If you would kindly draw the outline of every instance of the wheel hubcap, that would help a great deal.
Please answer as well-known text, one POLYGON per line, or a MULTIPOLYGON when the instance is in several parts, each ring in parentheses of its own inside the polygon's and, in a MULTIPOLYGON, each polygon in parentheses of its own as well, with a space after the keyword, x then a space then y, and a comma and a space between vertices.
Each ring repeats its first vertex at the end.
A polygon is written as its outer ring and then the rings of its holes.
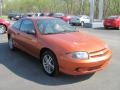
POLYGON ((43 66, 46 72, 50 74, 53 72, 55 67, 54 66, 53 58, 49 55, 45 55, 43 58, 43 66))

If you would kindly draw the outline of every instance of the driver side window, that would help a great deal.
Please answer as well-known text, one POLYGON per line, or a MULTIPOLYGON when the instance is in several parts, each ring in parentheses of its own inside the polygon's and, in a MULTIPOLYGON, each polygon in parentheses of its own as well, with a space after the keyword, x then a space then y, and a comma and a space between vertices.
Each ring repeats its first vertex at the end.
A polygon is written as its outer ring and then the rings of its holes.
POLYGON ((34 26, 31 20, 23 20, 22 25, 21 23, 20 31, 27 33, 28 32, 34 30, 34 26))

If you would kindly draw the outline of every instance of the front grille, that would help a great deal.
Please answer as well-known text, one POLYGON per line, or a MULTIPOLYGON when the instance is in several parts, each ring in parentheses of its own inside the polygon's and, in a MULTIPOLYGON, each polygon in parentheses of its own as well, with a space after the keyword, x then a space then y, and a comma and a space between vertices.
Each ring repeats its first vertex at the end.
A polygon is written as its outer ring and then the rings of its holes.
POLYGON ((96 51, 89 53, 90 57, 93 58, 102 56, 106 55, 109 51, 109 50, 105 48, 103 49, 102 49, 98 51, 96 51))

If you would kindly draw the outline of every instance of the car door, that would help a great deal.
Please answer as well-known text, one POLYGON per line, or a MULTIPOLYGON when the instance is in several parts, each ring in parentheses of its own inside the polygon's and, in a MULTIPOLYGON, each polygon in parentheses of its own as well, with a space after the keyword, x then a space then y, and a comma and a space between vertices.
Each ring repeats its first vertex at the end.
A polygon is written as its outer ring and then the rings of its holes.
POLYGON ((20 33, 19 29, 22 22, 22 18, 21 20, 16 21, 18 22, 13 23, 12 27, 8 29, 11 29, 12 31, 12 37, 14 41, 14 45, 19 48, 20 44, 21 44, 19 38, 20 40, 19 33, 20 33))
POLYGON ((26 19, 22 21, 20 28, 20 32, 18 38, 19 36, 19 40, 21 44, 20 44, 23 50, 32 55, 33 56, 38 57, 39 56, 39 52, 40 52, 38 45, 39 47, 38 39, 36 33, 36 29, 35 31, 34 25, 32 21, 33 20, 27 19, 26 19))

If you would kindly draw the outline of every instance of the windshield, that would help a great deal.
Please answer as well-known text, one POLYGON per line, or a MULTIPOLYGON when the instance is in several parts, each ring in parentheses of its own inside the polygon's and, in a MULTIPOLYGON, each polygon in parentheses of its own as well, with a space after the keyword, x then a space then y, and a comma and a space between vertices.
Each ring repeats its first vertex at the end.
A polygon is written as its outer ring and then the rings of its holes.
POLYGON ((67 23, 60 19, 41 19, 37 21, 38 27, 40 32, 44 34, 53 34, 67 32, 75 32, 75 28, 71 26, 67 23))

